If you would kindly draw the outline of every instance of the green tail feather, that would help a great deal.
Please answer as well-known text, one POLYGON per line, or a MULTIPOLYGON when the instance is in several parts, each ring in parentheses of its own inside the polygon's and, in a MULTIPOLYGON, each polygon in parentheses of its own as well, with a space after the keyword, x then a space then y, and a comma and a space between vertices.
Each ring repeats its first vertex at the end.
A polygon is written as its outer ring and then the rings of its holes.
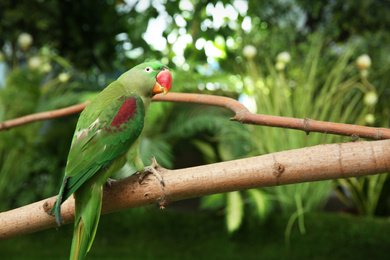
POLYGON ((103 190, 102 186, 92 182, 84 184, 79 190, 77 190, 74 194, 76 200, 75 209, 75 220, 73 236, 70 256, 70 260, 83 260, 90 249, 94 240, 98 224, 100 217, 102 202, 103 190))
POLYGON ((56 221, 58 226, 61 226, 63 224, 63 220, 61 214, 61 205, 70 195, 65 198, 64 199, 64 194, 66 186, 66 183, 68 178, 65 176, 63 180, 59 194, 56 202, 51 212, 51 214, 55 213, 55 215, 56 221))

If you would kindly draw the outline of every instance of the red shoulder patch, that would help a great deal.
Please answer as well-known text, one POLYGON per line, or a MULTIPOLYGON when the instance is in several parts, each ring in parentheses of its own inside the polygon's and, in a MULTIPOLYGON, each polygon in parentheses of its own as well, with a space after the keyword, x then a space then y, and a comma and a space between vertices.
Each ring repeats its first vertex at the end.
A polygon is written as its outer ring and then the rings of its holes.
POLYGON ((138 113, 137 112, 137 99, 132 97, 128 97, 123 103, 118 112, 111 123, 110 126, 115 127, 119 127, 123 124, 128 122, 129 120, 133 118, 134 114, 138 113))

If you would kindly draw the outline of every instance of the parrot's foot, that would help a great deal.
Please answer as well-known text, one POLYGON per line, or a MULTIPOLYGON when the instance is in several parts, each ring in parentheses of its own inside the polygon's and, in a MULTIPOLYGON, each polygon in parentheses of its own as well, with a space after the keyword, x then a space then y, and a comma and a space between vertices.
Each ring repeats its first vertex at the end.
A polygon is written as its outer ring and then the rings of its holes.
POLYGON ((160 182, 162 186, 165 186, 164 180, 163 179, 156 169, 156 168, 160 167, 159 166, 155 158, 153 156, 152 160, 152 164, 149 166, 145 167, 145 168, 144 172, 141 173, 139 178, 139 182, 141 185, 141 183, 146 176, 147 174, 152 173, 160 182))
POLYGON ((113 184, 116 180, 109 178, 108 178, 105 183, 105 186, 109 188, 111 188, 112 184, 112 182, 113 184))

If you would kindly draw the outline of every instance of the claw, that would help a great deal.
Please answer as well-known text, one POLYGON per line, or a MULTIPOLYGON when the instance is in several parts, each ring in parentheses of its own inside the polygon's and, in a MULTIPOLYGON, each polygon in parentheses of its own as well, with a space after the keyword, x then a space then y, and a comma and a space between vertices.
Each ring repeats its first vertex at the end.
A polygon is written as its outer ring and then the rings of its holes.
POLYGON ((113 184, 116 180, 109 178, 108 178, 105 183, 105 186, 109 188, 111 188, 112 184, 112 182, 113 184))
POLYGON ((147 175, 150 173, 152 173, 160 182, 162 186, 165 186, 164 180, 163 179, 156 169, 159 166, 154 156, 151 160, 152 162, 153 163, 149 166, 145 167, 145 168, 144 172, 141 173, 139 179, 139 184, 141 184, 141 183, 146 176, 147 175))

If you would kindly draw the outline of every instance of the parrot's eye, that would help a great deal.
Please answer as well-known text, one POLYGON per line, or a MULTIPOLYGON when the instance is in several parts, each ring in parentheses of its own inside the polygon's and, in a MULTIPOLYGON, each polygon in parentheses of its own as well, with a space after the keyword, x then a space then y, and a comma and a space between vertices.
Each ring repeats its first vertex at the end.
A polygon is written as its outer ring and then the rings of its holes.
POLYGON ((149 73, 152 72, 152 68, 151 67, 147 67, 146 69, 145 67, 145 71, 149 73))

